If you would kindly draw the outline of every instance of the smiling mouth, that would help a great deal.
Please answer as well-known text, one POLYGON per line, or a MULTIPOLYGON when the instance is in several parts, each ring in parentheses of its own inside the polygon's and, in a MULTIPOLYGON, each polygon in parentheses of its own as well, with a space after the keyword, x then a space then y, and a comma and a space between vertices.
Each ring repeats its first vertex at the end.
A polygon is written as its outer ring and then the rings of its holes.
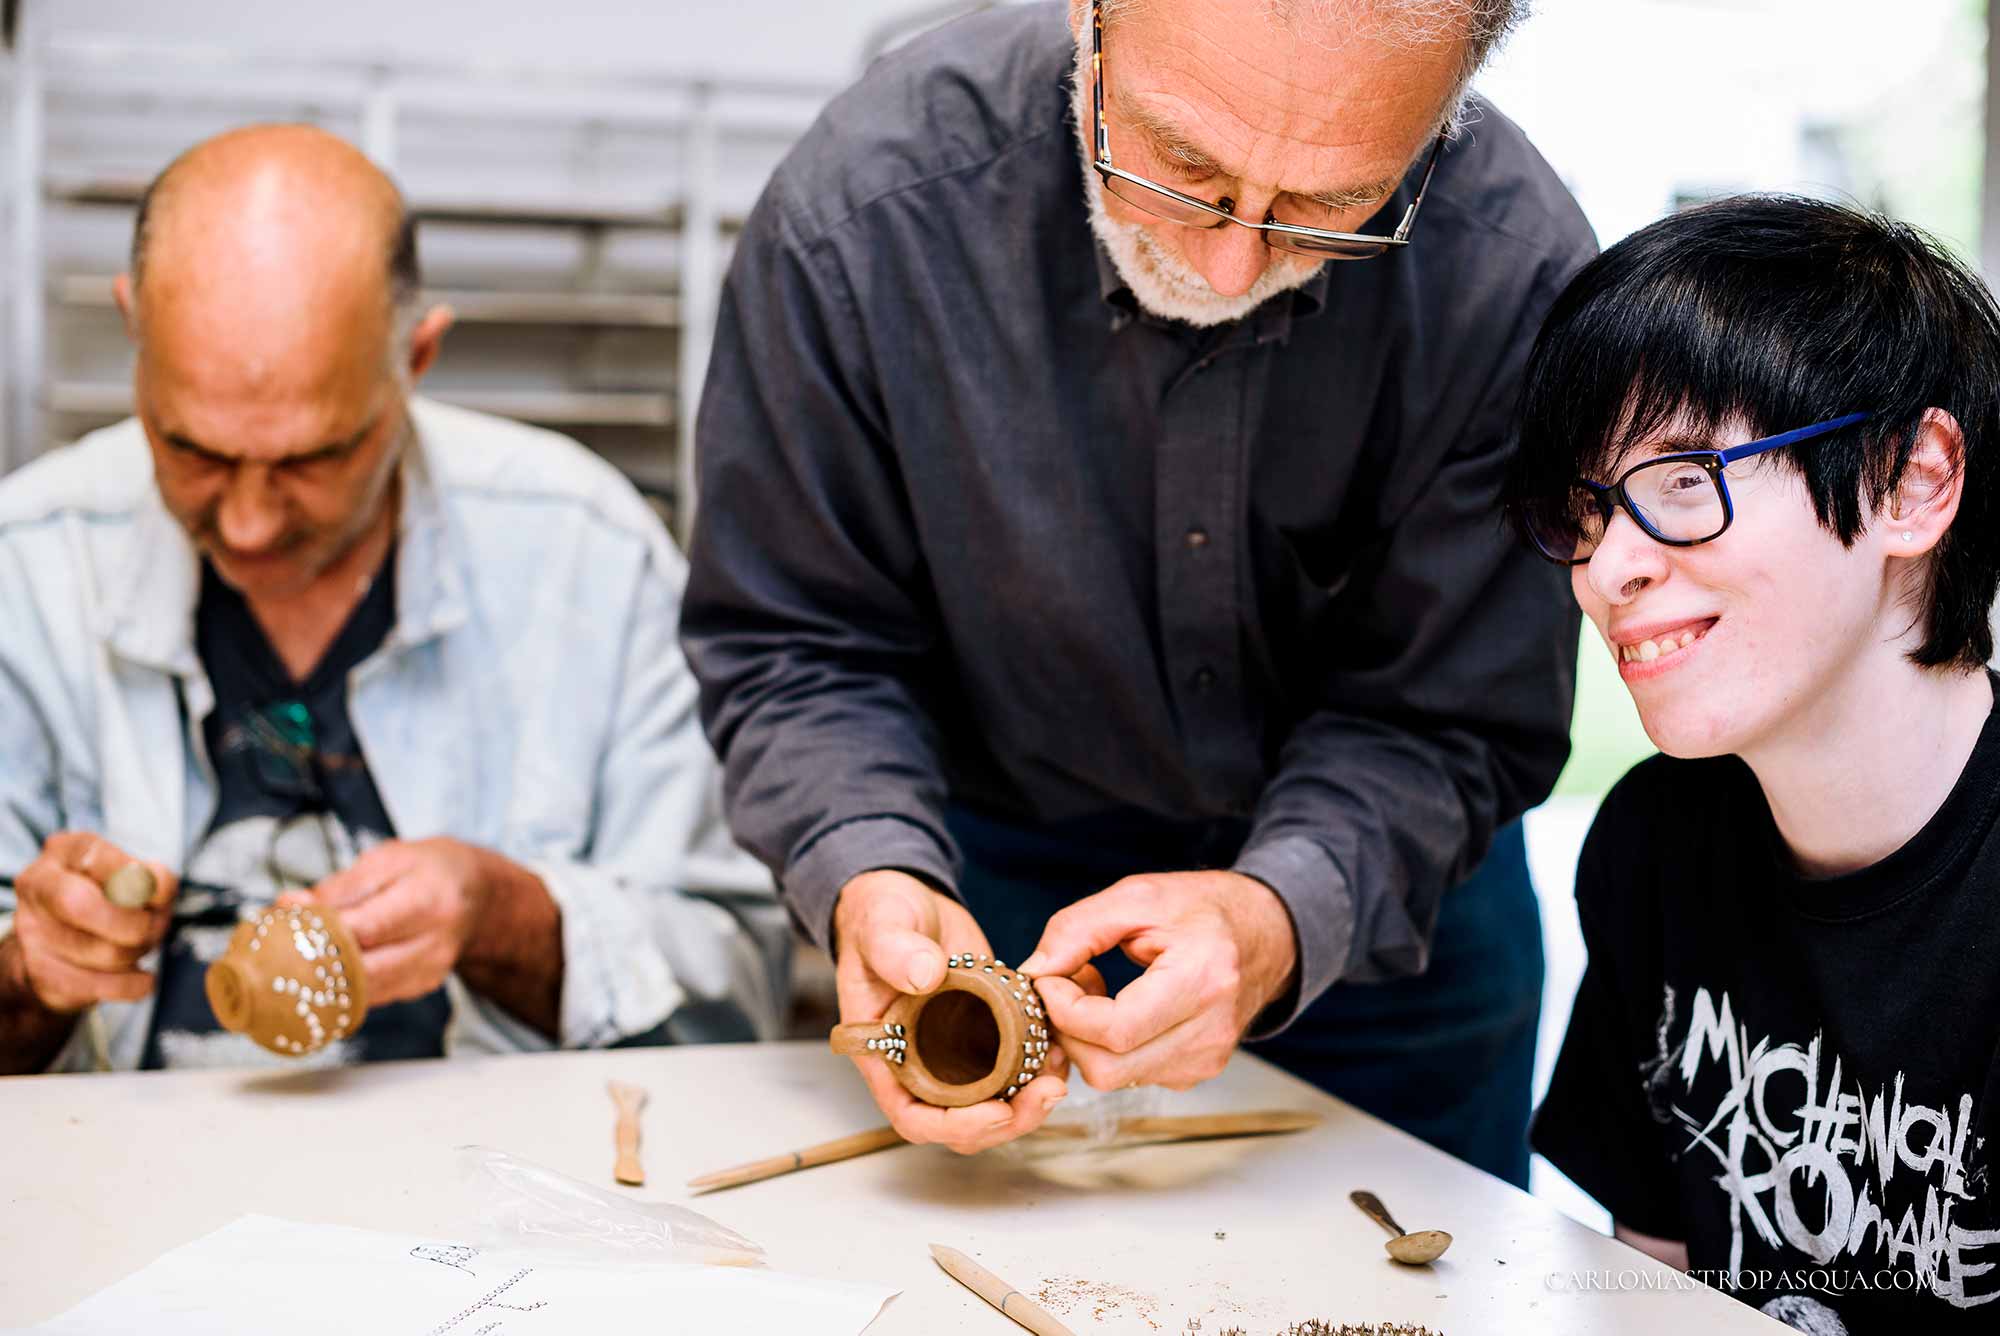
POLYGON ((1621 664, 1650 662, 1687 647, 1706 636, 1716 623, 1715 618, 1686 627, 1678 631, 1634 643, 1615 646, 1614 653, 1621 664))

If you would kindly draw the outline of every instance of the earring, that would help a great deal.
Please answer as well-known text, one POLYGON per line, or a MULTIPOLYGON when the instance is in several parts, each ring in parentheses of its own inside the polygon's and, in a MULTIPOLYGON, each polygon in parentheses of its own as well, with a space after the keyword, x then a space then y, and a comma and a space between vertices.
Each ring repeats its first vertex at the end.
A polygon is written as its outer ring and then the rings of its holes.
POLYGON ((1905 544, 1913 542, 1914 536, 1912 532, 1907 530, 1902 532, 1901 538, 1905 544))

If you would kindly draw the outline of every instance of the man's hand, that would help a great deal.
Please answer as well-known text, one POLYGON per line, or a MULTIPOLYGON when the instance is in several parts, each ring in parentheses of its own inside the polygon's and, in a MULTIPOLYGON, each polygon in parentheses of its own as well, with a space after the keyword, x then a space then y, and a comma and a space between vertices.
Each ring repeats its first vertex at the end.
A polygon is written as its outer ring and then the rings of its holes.
POLYGON ((1077 1069, 1092 1086, 1104 1091, 1141 1083, 1187 1089, 1220 1074, 1255 1016, 1284 992, 1297 966, 1297 942, 1289 914, 1274 891, 1253 878, 1225 870, 1131 876, 1054 914, 1022 970, 1037 980, 1050 1020, 1077 1069), (1116 945, 1145 970, 1114 999, 1093 994, 1068 977, 1116 945))
MULTIPOLYGON (((875 869, 852 878, 841 890, 835 910, 836 982, 842 1022, 878 1021, 901 993, 927 993, 942 982, 949 953, 993 954, 982 932, 964 906, 906 873, 875 869)), ((967 1155, 1007 1142, 1040 1126, 1066 1091, 1062 1050, 1052 1046, 1043 1072, 1018 1091, 1011 1102, 992 1100, 959 1109, 943 1109, 920 1103, 897 1083, 887 1064, 870 1054, 853 1059, 874 1098, 897 1132, 910 1143, 940 1143, 967 1155)))
POLYGON ((309 898, 338 912, 361 948, 370 1006, 417 998, 436 990, 455 969, 470 988, 492 999, 551 1038, 558 1038, 563 964, 560 913, 537 876, 499 854, 446 836, 416 841, 388 841, 375 846, 313 889, 309 898))
POLYGON ((0 991, 14 993, 18 984, 49 1012, 70 1016, 100 1001, 135 1002, 149 996, 155 980, 137 962, 165 937, 177 885, 176 876, 159 864, 145 863, 157 886, 151 902, 138 909, 120 908, 104 896, 103 882, 133 859, 106 840, 83 832, 60 832, 49 837, 38 856, 16 879, 17 908, 13 924, 12 978, 0 979, 0 991))

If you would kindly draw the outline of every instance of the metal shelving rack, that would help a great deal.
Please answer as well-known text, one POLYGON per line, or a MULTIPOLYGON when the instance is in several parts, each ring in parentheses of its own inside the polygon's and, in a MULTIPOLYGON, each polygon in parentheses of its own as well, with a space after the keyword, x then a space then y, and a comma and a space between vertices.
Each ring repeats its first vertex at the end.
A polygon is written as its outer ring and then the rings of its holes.
POLYGON ((695 499, 690 437, 723 271, 743 214, 783 150, 802 132, 836 86, 667 74, 577 75, 530 69, 327 61, 306 55, 44 39, 33 3, 17 13, 9 81, 12 207, 7 271, 11 311, 0 474, 81 428, 127 413, 130 393, 122 380, 69 367, 58 334, 66 321, 104 322, 117 255, 96 255, 94 266, 50 265, 51 218, 112 233, 128 222, 146 178, 170 153, 118 173, 65 160, 58 138, 65 116, 94 128, 144 123, 163 109, 224 124, 256 119, 312 120, 344 133, 402 181, 419 221, 429 277, 438 273, 433 234, 489 249, 528 236, 572 254, 559 283, 453 278, 426 293, 455 307, 461 327, 427 390, 443 400, 569 430, 617 461, 669 512, 684 537, 695 499), (611 188, 579 189, 555 171, 527 189, 469 189, 434 179, 444 125, 471 135, 567 136, 583 149, 614 142, 646 170, 601 172, 611 188), (516 373, 529 343, 557 350, 534 364, 530 384, 516 373), (454 352, 476 338, 509 355, 482 369, 479 347, 454 352), (640 271, 612 260, 622 250, 648 256, 640 271), (426 163, 419 143, 428 133, 432 156, 426 163))

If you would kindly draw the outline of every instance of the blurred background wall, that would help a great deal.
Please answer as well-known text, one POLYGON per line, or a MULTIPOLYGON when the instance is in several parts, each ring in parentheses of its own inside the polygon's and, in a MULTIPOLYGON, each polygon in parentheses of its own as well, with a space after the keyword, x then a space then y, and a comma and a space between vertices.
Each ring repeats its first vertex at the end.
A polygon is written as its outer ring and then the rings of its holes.
MULTIPOLYGON (((524 0, 189 0, 0 0, 10 39, 4 68, 8 205, 0 222, 0 296, 9 315, 0 344, 0 471, 126 412, 129 357, 108 292, 125 252, 136 190, 181 147, 231 124, 260 119, 314 120, 350 137, 395 172, 420 215, 427 280, 462 318, 428 387, 436 396, 553 425, 578 436, 626 469, 682 533, 693 501, 684 445, 733 232, 771 168, 824 102, 884 47, 975 5, 903 0, 531 4, 524 0)), ((1477 85, 1528 130, 1583 204, 1604 245, 1676 208, 1731 190, 1778 189, 1833 195, 1907 217, 1996 272, 2000 221, 1983 168, 1995 138, 1986 0, 1545 0, 1477 85)), ((1547 1073, 1583 960, 1569 890, 1576 849, 1603 790, 1649 747, 1605 652, 1585 639, 1572 759, 1555 796, 1528 823, 1551 963, 1542 1055, 1547 1073)), ((1536 1186, 1588 1220, 1602 1215, 1538 1165, 1536 1186)))
MULTIPOLYGON (((431 387, 439 396, 560 426, 616 460, 671 514, 688 508, 684 439, 730 237, 771 167, 826 99, 884 47, 973 4, 934 0, 771 0, 754 7, 702 0, 660 4, 349 0, 335 6, 295 0, 4 0, 12 38, 7 63, 6 326, 0 471, 125 411, 127 355, 107 290, 121 262, 137 188, 181 147, 224 126, 255 119, 311 119, 349 136, 394 170, 419 212, 429 280, 462 316, 431 387)), ((1732 189, 1783 188, 1835 193, 1902 214, 1977 253, 1986 76, 1984 0, 1904 0, 1891 11, 1862 0, 1543 0, 1480 85, 1529 131, 1571 185, 1606 244, 1672 208, 1732 189)), ((1573 782, 1600 788, 1594 764, 1573 782)))

